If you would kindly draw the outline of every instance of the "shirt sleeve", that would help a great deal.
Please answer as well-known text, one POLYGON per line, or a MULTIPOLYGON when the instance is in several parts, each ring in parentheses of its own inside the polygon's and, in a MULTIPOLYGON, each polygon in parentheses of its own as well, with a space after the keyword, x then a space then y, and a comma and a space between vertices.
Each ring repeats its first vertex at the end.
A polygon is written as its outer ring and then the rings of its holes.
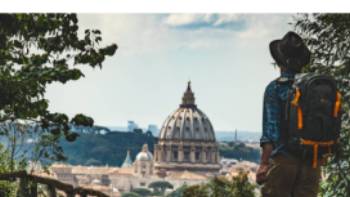
POLYGON ((266 87, 264 95, 263 108, 263 124, 262 135, 260 141, 260 143, 261 147, 264 143, 270 143, 275 146, 278 143, 280 134, 279 135, 280 125, 280 114, 281 112, 280 105, 278 97, 276 90, 276 86, 274 82, 272 82, 266 87))

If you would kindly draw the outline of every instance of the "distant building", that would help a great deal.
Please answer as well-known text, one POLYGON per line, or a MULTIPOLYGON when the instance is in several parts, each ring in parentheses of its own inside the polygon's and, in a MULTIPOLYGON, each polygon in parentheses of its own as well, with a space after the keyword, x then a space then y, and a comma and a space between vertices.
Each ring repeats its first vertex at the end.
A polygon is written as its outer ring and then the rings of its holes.
POLYGON ((154 165, 153 156, 151 152, 149 152, 147 144, 144 144, 141 152, 137 154, 134 164, 134 166, 135 174, 136 174, 143 177, 148 177, 152 175, 153 175, 153 171, 154 165))
POLYGON ((153 124, 149 124, 147 130, 148 131, 153 132, 151 133, 155 136, 158 135, 159 130, 157 125, 153 124))
POLYGON ((190 81, 182 98, 182 102, 177 110, 168 116, 160 130, 158 145, 157 143, 154 148, 155 166, 156 171, 164 170, 165 171, 184 171, 184 170, 203 173, 218 173, 220 166, 219 162, 220 158, 219 154, 218 145, 216 141, 214 129, 208 117, 199 109, 195 103, 195 99, 194 94, 191 89, 190 81))
POLYGON ((76 166, 60 164, 53 164, 50 169, 52 172, 52 176, 63 182, 71 184, 75 186, 82 186, 99 190, 113 197, 119 197, 121 192, 128 192, 135 188, 147 188, 150 183, 157 181, 168 181, 173 185, 175 189, 183 185, 183 184, 192 185, 204 183, 209 180, 207 176, 198 173, 186 171, 172 172, 167 173, 166 176, 160 176, 154 173, 154 159, 152 153, 149 152, 147 144, 145 144, 142 149, 137 155, 135 161, 130 165, 131 160, 130 153, 128 153, 122 167, 105 167, 83 166, 76 166))
POLYGON ((238 142, 238 141, 237 128, 235 131, 234 141, 237 142, 238 142))
POLYGON ((133 132, 131 131, 135 131, 133 130, 140 128, 138 126, 134 121, 130 120, 128 122, 127 129, 128 127, 128 131, 133 132))
MULTIPOLYGON (((196 106, 194 96, 189 82, 181 103, 178 109, 167 118, 160 130, 158 144, 155 145, 154 152, 154 156, 148 149, 148 145, 144 144, 141 151, 137 155, 134 162, 131 160, 130 151, 127 152, 126 157, 121 167, 99 167, 75 166, 56 164, 51 168, 55 175, 58 179, 74 185, 84 185, 93 188, 99 187, 112 196, 116 196, 123 192, 127 192, 134 188, 147 188, 150 183, 157 181, 167 181, 171 183, 175 189, 183 185, 193 185, 205 183, 211 179, 208 178, 219 174, 222 167, 220 163, 220 157, 214 129, 208 117, 196 106)), ((132 131, 140 129, 134 121, 128 121, 128 130, 132 131)), ((227 161, 222 163, 226 168, 225 172, 229 173, 233 163, 227 161)), ((148 130, 154 130, 156 127, 150 125, 148 130)))

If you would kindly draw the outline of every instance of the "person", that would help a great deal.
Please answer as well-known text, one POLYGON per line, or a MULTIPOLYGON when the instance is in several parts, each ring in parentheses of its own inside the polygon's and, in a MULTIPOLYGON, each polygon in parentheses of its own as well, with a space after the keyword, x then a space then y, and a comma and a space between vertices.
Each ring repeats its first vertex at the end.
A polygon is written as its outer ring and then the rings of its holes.
POLYGON ((320 179, 320 167, 314 168, 307 162, 288 150, 283 142, 282 137, 286 133, 281 122, 284 108, 281 103, 285 102, 288 97, 288 92, 292 87, 295 75, 300 72, 303 67, 309 63, 311 54, 300 36, 294 32, 288 32, 282 39, 272 41, 269 46, 271 55, 279 68, 281 76, 269 83, 265 90, 263 106, 263 129, 262 136, 260 140, 260 144, 262 148, 262 152, 260 165, 257 171, 256 178, 257 183, 262 185, 261 191, 262 197, 317 197, 318 190, 320 179))

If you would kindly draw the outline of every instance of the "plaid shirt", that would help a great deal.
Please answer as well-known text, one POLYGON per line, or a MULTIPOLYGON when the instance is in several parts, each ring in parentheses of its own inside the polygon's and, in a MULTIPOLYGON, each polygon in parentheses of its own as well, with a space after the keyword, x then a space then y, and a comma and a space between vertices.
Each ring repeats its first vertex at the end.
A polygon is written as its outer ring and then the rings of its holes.
POLYGON ((287 83, 283 84, 278 82, 277 80, 289 80, 294 79, 295 73, 289 71, 281 72, 281 76, 277 79, 273 81, 266 87, 264 95, 263 110, 263 127, 262 136, 260 140, 260 144, 262 145, 265 143, 270 143, 273 145, 274 149, 272 153, 272 156, 277 153, 284 152, 284 145, 280 143, 280 122, 282 110, 281 102, 287 100, 288 92, 292 87, 291 83, 287 83))

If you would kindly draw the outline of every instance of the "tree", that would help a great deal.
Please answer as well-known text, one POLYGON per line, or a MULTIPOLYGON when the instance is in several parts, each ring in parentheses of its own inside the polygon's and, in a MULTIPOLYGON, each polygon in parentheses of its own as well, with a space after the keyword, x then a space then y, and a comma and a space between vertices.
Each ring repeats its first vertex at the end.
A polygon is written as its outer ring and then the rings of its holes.
MULTIPOLYGON (((84 76, 81 70, 81 66, 97 67, 101 68, 106 56, 112 56, 117 48, 117 44, 111 44, 104 47, 100 46, 102 39, 100 30, 92 30, 88 29, 82 32, 83 36, 79 36, 78 20, 76 14, 0 14, 0 136, 10 145, 7 151, 9 163, 9 167, 4 170, 12 172, 16 170, 23 169, 27 160, 36 161, 43 161, 45 165, 51 161, 64 160, 65 156, 59 142, 62 138, 72 143, 79 135, 71 131, 71 127, 78 126, 93 126, 94 120, 80 113, 70 119, 65 113, 50 112, 49 107, 49 102, 45 97, 46 87, 52 83, 60 83, 64 84, 70 81, 78 80, 84 76), (21 152, 18 148, 30 139, 34 141, 25 147, 26 152, 21 152)), ((36 184, 21 179, 18 196, 28 196, 37 193, 36 189, 30 189, 34 193, 29 192, 28 187, 37 188, 36 184)))
POLYGON ((349 112, 350 106, 350 24, 350 14, 305 14, 303 15, 297 15, 293 23, 297 32, 305 39, 307 45, 310 49, 312 53, 311 63, 306 67, 304 71, 309 72, 323 73, 333 76, 338 82, 338 86, 342 95, 342 105, 344 113, 342 115, 342 125, 340 137, 340 144, 338 153, 330 158, 328 164, 324 169, 327 175, 327 178, 325 182, 321 184, 323 196, 349 197, 350 195, 350 167, 350 116, 349 112))
POLYGON ((144 188, 134 188, 130 191, 138 194, 141 196, 146 197, 151 195, 152 193, 153 192, 148 189, 144 188))
MULTIPOLYGON (((63 137, 68 141, 74 141, 78 135, 70 131, 70 127, 76 125, 93 126, 93 119, 82 114, 78 114, 70 119, 65 113, 55 113, 49 111, 49 101, 45 98, 45 94, 47 86, 52 83, 60 83, 64 84, 70 81, 77 80, 84 76, 80 68, 81 66, 97 67, 101 68, 106 56, 112 56, 115 52, 117 48, 117 44, 111 44, 104 47, 100 46, 102 39, 100 30, 95 29, 93 30, 88 29, 83 32, 83 36, 79 37, 78 19, 76 14, 0 14, 0 121, 2 124, 0 134, 14 140, 9 132, 15 131, 4 129, 6 126, 11 127, 17 126, 19 121, 22 121, 24 125, 30 125, 33 130, 27 129, 14 132, 28 133, 32 132, 37 134, 36 146, 32 148, 36 152, 31 159, 61 160, 65 159, 62 149, 57 142, 63 137)), ((11 153, 11 160, 15 159, 11 153)), ((19 141, 14 141, 14 146, 19 141)))
MULTIPOLYGON (((6 149, 5 151, 3 147, 0 143, 0 173, 6 172, 10 170, 10 155, 8 151, 6 149)), ((0 181, 0 196, 13 197, 15 196, 16 189, 16 185, 14 183, 10 183, 2 181, 0 181)))
POLYGON ((224 177, 215 177, 208 182, 210 183, 200 185, 196 185, 186 188, 184 193, 184 197, 219 197, 223 196, 228 197, 255 197, 254 192, 255 186, 249 182, 247 172, 240 171, 237 176, 233 177, 231 181, 224 177))
POLYGON ((184 192, 185 192, 188 186, 185 184, 182 185, 182 186, 178 188, 174 191, 167 195, 166 197, 182 197, 184 196, 184 192))
POLYGON ((210 192, 209 191, 210 196, 216 197, 223 196, 231 197, 232 195, 232 194, 230 190, 230 184, 229 180, 224 177, 214 177, 207 185, 208 188, 210 192))
POLYGON ((142 196, 134 192, 125 192, 127 193, 123 193, 121 197, 142 197, 142 196))
POLYGON ((233 177, 230 186, 230 191, 233 195, 233 197, 252 197, 256 196, 254 194, 255 185, 249 182, 247 172, 241 171, 240 171, 238 175, 233 177))
POLYGON ((210 196, 208 186, 206 185, 192 185, 194 186, 189 186, 184 192, 183 197, 208 197, 210 196))
POLYGON ((148 187, 153 189, 154 190, 153 192, 158 194, 158 193, 162 195, 164 195, 164 194, 167 188, 168 189, 173 189, 173 185, 170 183, 166 181, 156 181, 151 183, 150 183, 148 187))

